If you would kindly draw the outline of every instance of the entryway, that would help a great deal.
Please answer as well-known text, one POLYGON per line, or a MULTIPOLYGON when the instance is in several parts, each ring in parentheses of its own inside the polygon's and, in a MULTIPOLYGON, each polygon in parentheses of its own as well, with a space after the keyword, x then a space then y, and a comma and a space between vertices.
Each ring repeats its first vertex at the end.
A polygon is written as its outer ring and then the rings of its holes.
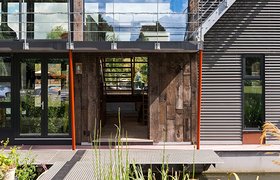
POLYGON ((148 140, 148 57, 130 57, 126 58, 120 57, 116 58, 100 58, 103 93, 103 113, 102 130, 101 136, 104 141, 107 139, 114 139, 117 133, 117 129, 120 128, 122 138, 127 139, 130 143, 137 142, 144 142, 148 140))

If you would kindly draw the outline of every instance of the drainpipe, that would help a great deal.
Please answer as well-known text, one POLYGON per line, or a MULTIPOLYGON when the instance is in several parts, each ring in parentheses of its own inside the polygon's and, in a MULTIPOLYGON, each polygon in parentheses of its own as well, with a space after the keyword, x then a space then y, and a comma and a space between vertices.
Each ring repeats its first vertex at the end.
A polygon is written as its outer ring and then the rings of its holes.
POLYGON ((203 49, 201 49, 203 48, 199 49, 199 69, 198 86, 198 98, 197 103, 198 101, 197 106, 198 111, 197 120, 197 148, 199 151, 200 147, 200 132, 201 116, 201 103, 202 87, 202 70, 203 54, 203 49))
POLYGON ((72 140, 72 150, 76 150, 76 136, 75 119, 75 111, 74 90, 74 79, 73 58, 73 54, 71 49, 69 49, 69 63, 70 85, 70 100, 71 114, 71 118, 72 140))

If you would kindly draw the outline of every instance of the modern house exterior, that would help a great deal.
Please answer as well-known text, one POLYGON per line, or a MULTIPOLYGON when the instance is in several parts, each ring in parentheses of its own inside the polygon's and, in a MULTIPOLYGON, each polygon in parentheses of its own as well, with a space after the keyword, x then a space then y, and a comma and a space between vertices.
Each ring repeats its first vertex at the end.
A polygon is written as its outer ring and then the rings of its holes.
MULTIPOLYGON (((197 136, 203 144, 235 144, 258 143, 262 124, 266 121, 270 121, 278 125, 280 102, 278 92, 280 85, 278 80, 280 76, 279 65, 279 4, 278 0, 251 0, 247 1, 235 0, 214 1, 198 0, 152 0, 148 2, 141 0, 132 1, 128 0, 55 0, 25 1, 7 0, 1 3, 0 71, 0 138, 9 137, 14 144, 69 144, 73 139, 73 132, 77 143, 90 142, 101 131, 107 138, 112 137, 120 111, 122 127, 128 131, 128 138, 149 140, 153 142, 163 141, 197 143, 197 136), (204 52, 202 68, 202 91, 201 106, 199 106, 198 57, 199 50, 204 52), (69 94, 72 86, 74 90, 73 99, 69 94), (70 125, 74 111, 74 124, 70 125), (197 119, 201 119, 201 123, 197 124, 197 119), (74 73, 73 79, 68 75, 74 73), (68 66, 73 62, 74 67, 68 66)), ((266 142, 275 142, 271 137, 266 142)))
POLYGON ((140 0, 133 1, 127 0, 48 0, 23 1, 6 0, 0 2, 1 9, 0 58, 0 135, 1 139, 9 137, 11 142, 15 144, 70 144, 75 138, 75 143, 80 144, 86 142, 90 143, 101 130, 107 138, 112 137, 118 124, 118 110, 121 114, 122 131, 128 130, 127 138, 148 140, 152 142, 168 141, 173 142, 192 142, 196 141, 197 58, 197 45, 187 41, 187 2, 174 0, 153 0, 148 2, 140 0))
MULTIPOLYGON (((208 144, 237 144, 260 143, 260 135, 263 123, 269 121, 279 126, 279 42, 279 31, 280 17, 279 8, 280 2, 276 0, 248 0, 244 1, 240 0, 234 1, 222 1, 218 3, 214 1, 201 1, 202 17, 202 23, 206 24, 211 20, 211 16, 218 16, 219 12, 223 13, 219 19, 216 19, 215 23, 212 27, 207 29, 204 35, 204 54, 203 61, 201 127, 201 143, 208 144), (225 8, 225 12, 221 11, 225 8), (217 9, 220 10, 217 14, 217 9), (202 11, 205 9, 209 11, 202 11)), ((267 143, 277 143, 273 138, 267 137, 267 143)))

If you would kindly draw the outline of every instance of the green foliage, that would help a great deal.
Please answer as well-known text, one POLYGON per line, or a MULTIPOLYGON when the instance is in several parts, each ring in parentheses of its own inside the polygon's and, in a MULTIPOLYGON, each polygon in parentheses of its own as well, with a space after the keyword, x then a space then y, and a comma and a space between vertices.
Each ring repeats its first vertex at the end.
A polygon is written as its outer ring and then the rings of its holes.
POLYGON ((22 159, 20 159, 20 154, 18 153, 19 147, 15 146, 11 147, 9 153, 5 154, 4 151, 7 146, 9 142, 9 138, 5 141, 1 141, 2 148, 0 154, 0 180, 2 180, 3 179, 5 174, 9 169, 16 168, 16 175, 17 179, 22 180, 34 180, 37 175, 36 170, 36 166, 33 164, 35 160, 33 156, 32 158, 30 152, 22 159))
POLYGON ((40 109, 34 106, 36 102, 35 103, 36 98, 40 98, 33 95, 33 92, 27 91, 25 95, 21 97, 21 120, 20 125, 21 123, 21 133, 40 133, 40 126, 41 120, 40 122, 41 111, 40 109), (27 113, 22 113, 22 111, 24 111, 27 113))
POLYGON ((37 175, 36 170, 36 166, 33 164, 35 160, 34 158, 31 158, 31 156, 30 152, 29 152, 26 157, 25 157, 21 160, 18 162, 16 172, 16 176, 18 179, 19 180, 34 180, 37 175))
POLYGON ((15 146, 11 148, 10 147, 10 152, 7 154, 4 153, 4 150, 7 146, 9 142, 9 139, 5 140, 7 141, 1 141, 1 144, 2 148, 0 154, 0 179, 3 179, 6 172, 10 169, 17 167, 19 156, 17 152, 17 149, 19 149, 15 146))
POLYGON ((99 139, 101 136, 101 127, 97 130, 96 126, 94 130, 94 134, 93 157, 94 167, 93 171, 94 171, 96 175, 96 179, 103 180, 156 180, 156 173, 161 175, 159 179, 164 180, 170 180, 168 179, 177 180, 186 180, 190 179, 189 174, 184 165, 183 172, 174 172, 169 170, 172 169, 168 167, 168 160, 165 154, 165 147, 163 150, 163 159, 161 168, 156 172, 154 174, 152 167, 148 168, 147 174, 145 174, 143 170, 141 165, 138 165, 134 163, 130 166, 129 162, 127 140, 125 144, 121 140, 121 132, 120 107, 118 113, 118 125, 116 125, 117 131, 115 137, 115 145, 114 149, 109 142, 109 148, 110 152, 109 157, 109 165, 103 166, 103 158, 100 149, 100 143, 99 139))
POLYGON ((63 34, 67 33, 67 30, 65 29, 61 26, 56 26, 50 31, 52 32, 47 33, 47 39, 61 39, 63 34))
POLYGON ((263 122, 264 113, 262 87, 262 82, 258 80, 247 80, 245 81, 244 82, 244 123, 246 128, 257 128, 261 129, 263 122))
POLYGON ((245 112, 244 113, 245 122, 245 127, 254 128, 261 128, 263 124, 263 119, 262 121, 263 116, 263 112, 262 99, 262 94, 260 94, 246 93, 244 96, 244 108, 245 112))

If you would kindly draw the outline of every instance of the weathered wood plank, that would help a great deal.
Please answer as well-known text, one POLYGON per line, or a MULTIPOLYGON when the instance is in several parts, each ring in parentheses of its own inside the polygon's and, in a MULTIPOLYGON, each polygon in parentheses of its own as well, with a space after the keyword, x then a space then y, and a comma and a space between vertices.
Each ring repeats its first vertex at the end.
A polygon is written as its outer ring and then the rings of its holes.
POLYGON ((191 77, 191 108, 192 112, 191 127, 192 132, 191 133, 191 139, 193 143, 196 143, 197 131, 197 94, 198 76, 198 72, 197 55, 195 55, 191 57, 191 77))
POLYGON ((170 141, 174 142, 193 141, 196 136, 196 90, 197 82, 196 75, 191 76, 192 72, 197 73, 196 61, 195 57, 191 62, 190 56, 182 56, 175 54, 166 54, 162 56, 157 56, 160 60, 153 59, 150 66, 150 99, 158 99, 158 101, 152 101, 156 104, 150 104, 150 134, 151 134, 150 138, 156 137, 156 141, 170 141), (153 89, 157 89, 156 93, 153 89), (155 87, 159 85, 158 89, 155 87))
POLYGON ((84 54, 82 57, 82 62, 83 64, 82 69, 83 67, 82 73, 83 71, 82 78, 82 85, 81 89, 82 97, 82 115, 81 113, 82 119, 82 134, 83 132, 82 141, 87 143, 89 135, 88 128, 88 88, 86 88, 88 85, 88 80, 87 82, 89 72, 88 67, 88 61, 86 56, 84 54))
POLYGON ((73 27, 74 29, 74 38, 73 36, 74 41, 83 41, 83 23, 80 22, 83 22, 83 9, 84 11, 83 5, 83 1, 79 0, 77 0, 72 2, 74 2, 74 19, 73 27))
POLYGON ((183 123, 184 131, 183 129, 184 135, 184 141, 191 141, 191 122, 192 116, 191 118, 192 113, 191 108, 191 66, 190 59, 189 55, 186 55, 186 61, 184 66, 183 77, 183 82, 184 86, 183 91, 183 102, 184 106, 183 115, 183 123))
POLYGON ((174 120, 167 120, 167 129, 168 127, 167 132, 167 140, 165 141, 170 142, 175 142, 175 135, 176 133, 174 120))
POLYGON ((183 117, 183 109, 181 110, 176 110, 175 128, 175 141, 178 142, 183 142, 184 140, 184 130, 183 126, 184 128, 183 117))
POLYGON ((87 88, 88 94, 88 106, 87 119, 88 125, 87 129, 91 134, 92 137, 94 132, 95 128, 95 124, 94 124, 96 117, 96 107, 97 109, 95 102, 96 84, 96 80, 97 80, 94 72, 96 71, 95 63, 94 62, 96 61, 90 60, 92 61, 87 61, 86 67, 87 65, 88 69, 88 74, 87 83, 88 83, 87 87, 83 87, 86 88, 87 88))
POLYGON ((154 140, 155 142, 159 142, 161 134, 160 136, 159 134, 159 121, 158 117, 159 109, 159 83, 158 85, 159 79, 159 75, 158 77, 159 72, 159 68, 157 64, 157 60, 153 57, 151 57, 149 63, 150 66, 149 71, 149 109, 150 115, 149 119, 150 129, 150 139, 154 140))
MULTIPOLYGON (((76 134, 76 141, 78 144, 81 143, 82 139, 82 130, 81 115, 82 113, 81 108, 82 110, 81 103, 81 92, 80 90, 82 85, 81 83, 82 79, 81 75, 76 75, 74 76, 75 84, 74 88, 75 96, 75 110, 76 134)), ((75 65, 75 63, 79 63, 80 61, 79 56, 74 56, 74 57, 73 61, 75 65)))
POLYGON ((159 68, 159 74, 157 75, 159 78, 158 84, 159 88, 159 110, 158 114, 159 118, 159 133, 160 137, 159 140, 162 141, 166 141, 167 129, 167 112, 167 97, 168 95, 167 90, 166 83, 162 77, 164 77, 165 74, 167 69, 166 64, 165 66, 164 56, 160 55, 162 56, 157 57, 159 58, 156 63, 159 68))

